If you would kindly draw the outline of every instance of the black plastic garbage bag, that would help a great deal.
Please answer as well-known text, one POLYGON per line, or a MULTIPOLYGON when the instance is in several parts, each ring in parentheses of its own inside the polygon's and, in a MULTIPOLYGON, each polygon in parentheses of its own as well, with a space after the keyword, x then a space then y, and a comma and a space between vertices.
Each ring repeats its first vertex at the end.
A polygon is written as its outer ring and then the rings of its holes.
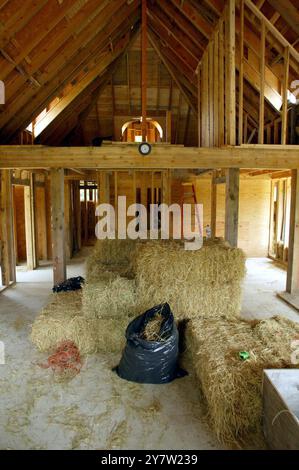
POLYGON ((161 384, 170 382, 176 378, 185 376, 188 373, 178 368, 179 342, 179 334, 169 304, 165 303, 157 306, 147 311, 133 320, 128 326, 126 332, 127 343, 119 365, 115 369, 120 377, 127 380, 140 383, 161 384), (159 311, 164 318, 161 325, 159 336, 162 340, 160 341, 147 341, 141 337, 147 324, 159 311))
POLYGON ((83 277, 79 276, 78 277, 74 277, 67 280, 61 283, 55 285, 52 290, 55 293, 70 291, 80 290, 85 281, 83 277))

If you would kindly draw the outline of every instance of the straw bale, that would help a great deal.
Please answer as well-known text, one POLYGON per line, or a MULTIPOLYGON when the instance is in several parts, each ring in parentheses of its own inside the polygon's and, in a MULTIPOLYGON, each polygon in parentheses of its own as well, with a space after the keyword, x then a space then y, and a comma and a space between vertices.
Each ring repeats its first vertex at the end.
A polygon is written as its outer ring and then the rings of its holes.
POLYGON ((111 318, 132 317, 136 312, 136 290, 135 281, 133 280, 122 277, 115 273, 103 271, 97 282, 87 282, 82 289, 82 296, 83 312, 86 317, 97 318, 111 318))
POLYGON ((188 349, 191 353, 195 373, 198 379, 200 388, 206 400, 211 423, 220 440, 226 442, 244 442, 251 433, 261 433, 262 411, 262 384, 263 370, 271 368, 295 367, 291 362, 291 342, 299 335, 299 325, 281 317, 275 317, 267 320, 250 322, 222 317, 198 317, 187 324, 187 339, 188 349), (249 360, 243 361, 239 358, 239 351, 247 351, 250 355, 249 360))

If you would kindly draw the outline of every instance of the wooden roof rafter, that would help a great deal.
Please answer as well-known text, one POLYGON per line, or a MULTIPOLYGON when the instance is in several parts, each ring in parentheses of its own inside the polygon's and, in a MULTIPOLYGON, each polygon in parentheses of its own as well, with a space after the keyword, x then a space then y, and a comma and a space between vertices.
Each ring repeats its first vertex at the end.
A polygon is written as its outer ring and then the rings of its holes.
MULTIPOLYGON (((4 132, 9 140, 14 134, 27 126, 47 105, 67 84, 74 80, 79 72, 89 66, 91 60, 96 63, 103 56, 103 50, 108 49, 106 62, 102 65, 109 64, 108 55, 114 56, 109 50, 109 46, 111 39, 115 40, 127 33, 134 34, 135 30, 138 26, 139 18, 139 12, 136 10, 133 15, 124 21, 122 15, 115 15, 114 20, 110 22, 108 27, 92 40, 92 47, 88 44, 89 47, 84 48, 76 54, 74 60, 68 63, 55 75, 53 79, 44 86, 40 92, 32 94, 33 95, 25 107, 22 115, 15 115, 6 126, 2 127, 2 132, 4 132), (133 22, 133 30, 131 29, 133 22)), ((18 103, 16 103, 18 109, 18 103)))
MULTIPOLYGON (((130 15, 138 10, 138 2, 136 1, 128 6, 123 0, 123 6, 119 6, 112 9, 111 5, 101 11, 106 14, 104 17, 100 13, 94 20, 94 30, 87 24, 80 32, 77 36, 66 43, 55 43, 51 50, 51 55, 46 56, 42 60, 43 52, 37 61, 35 57, 34 63, 29 72, 34 73, 42 67, 37 76, 40 82, 45 85, 63 69, 72 59, 77 60, 77 55, 84 51, 88 57, 88 48, 93 49, 95 42, 101 43, 104 37, 110 35, 115 25, 119 26, 121 21, 130 19, 130 15)), ((6 105, 4 109, 4 113, 0 113, 0 127, 3 127, 6 122, 8 122, 10 115, 14 116, 22 107, 26 106, 26 99, 27 101, 30 93, 35 93, 28 89, 28 85, 23 77, 18 76, 17 79, 13 76, 11 81, 6 82, 7 87, 6 105), (14 95, 11 94, 14 89, 14 95)), ((49 45, 41 44, 40 46, 42 50, 49 50, 49 45)), ((73 19, 77 19, 77 14, 73 19)), ((62 39, 59 35, 57 39, 62 39)), ((49 39, 49 44, 52 44, 49 39)), ((130 26, 128 23, 128 30, 130 26)))

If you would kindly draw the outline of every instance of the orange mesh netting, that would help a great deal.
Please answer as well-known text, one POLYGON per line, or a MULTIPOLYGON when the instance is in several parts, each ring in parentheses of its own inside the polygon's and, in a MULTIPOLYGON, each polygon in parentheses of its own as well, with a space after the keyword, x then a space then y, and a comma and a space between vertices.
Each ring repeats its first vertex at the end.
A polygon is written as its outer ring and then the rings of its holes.
POLYGON ((46 364, 40 364, 41 367, 46 368, 51 368, 55 372, 62 373, 68 370, 72 370, 76 375, 80 372, 82 365, 80 354, 77 346, 71 341, 64 341, 58 346, 54 354, 49 357, 46 364))

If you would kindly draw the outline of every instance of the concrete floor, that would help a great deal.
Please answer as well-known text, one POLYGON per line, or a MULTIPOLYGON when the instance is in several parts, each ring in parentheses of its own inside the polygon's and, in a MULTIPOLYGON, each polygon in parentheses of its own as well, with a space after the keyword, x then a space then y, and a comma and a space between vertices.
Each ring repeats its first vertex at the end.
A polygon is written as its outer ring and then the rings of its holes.
MULTIPOLYGON (((114 355, 96 355, 88 357, 79 375, 69 382, 57 382, 49 370, 41 369, 38 364, 45 362, 46 356, 37 352, 28 338, 32 321, 43 306, 47 303, 52 285, 52 272, 50 266, 44 266, 38 270, 29 273, 19 268, 17 277, 19 284, 14 288, 5 290, 0 296, 0 339, 5 345, 5 364, 0 366, 0 449, 215 449, 222 448, 209 429, 194 381, 190 376, 162 386, 141 385, 129 383, 118 378, 111 370, 120 358, 114 355)), ((247 263, 248 272, 244 288, 243 315, 248 318, 267 317, 277 313, 298 321, 299 315, 275 296, 275 291, 284 290, 285 271, 268 259, 249 259, 247 263)), ((68 276, 84 275, 84 257, 74 258, 68 269, 68 276)))

